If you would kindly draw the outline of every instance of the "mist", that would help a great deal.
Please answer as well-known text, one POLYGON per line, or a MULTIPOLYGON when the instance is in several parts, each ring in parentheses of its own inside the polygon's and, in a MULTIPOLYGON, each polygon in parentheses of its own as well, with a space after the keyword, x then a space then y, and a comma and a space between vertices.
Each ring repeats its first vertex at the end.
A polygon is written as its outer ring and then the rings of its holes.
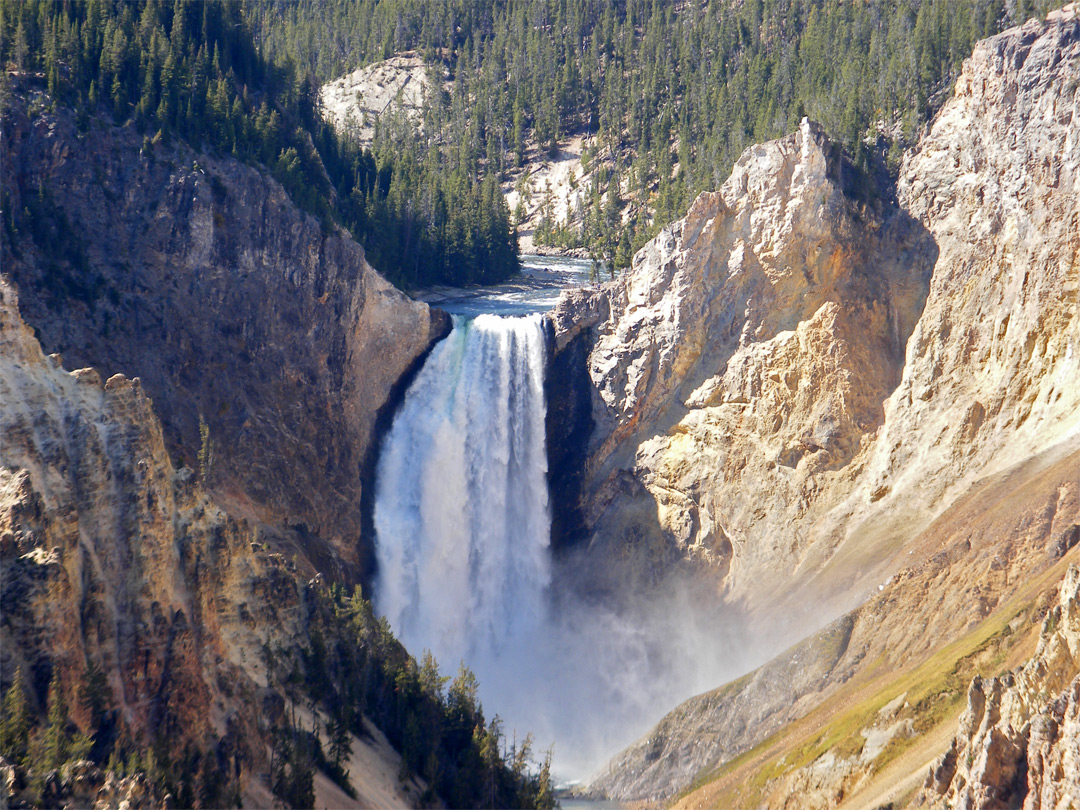
POLYGON ((588 553, 571 551, 557 561, 551 559, 543 396, 544 344, 540 315, 509 319, 484 314, 471 321, 456 318, 453 332, 436 347, 414 380, 384 442, 376 478, 375 519, 379 573, 375 585, 375 606, 415 657, 430 649, 445 675, 455 676, 462 661, 477 676, 486 717, 500 716, 508 742, 532 733, 536 756, 553 744, 553 771, 559 781, 586 781, 612 755, 641 735, 679 701, 722 684, 760 662, 743 621, 705 584, 695 585, 674 575, 643 593, 617 592, 601 596, 588 583, 611 576, 611 570, 591 572, 588 553))

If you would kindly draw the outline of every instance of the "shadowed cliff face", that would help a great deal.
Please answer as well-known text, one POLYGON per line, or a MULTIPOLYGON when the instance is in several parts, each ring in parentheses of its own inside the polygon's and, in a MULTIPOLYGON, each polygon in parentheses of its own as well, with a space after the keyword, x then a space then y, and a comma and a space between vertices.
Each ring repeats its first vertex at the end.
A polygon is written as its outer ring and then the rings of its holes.
POLYGON ((341 231, 328 230, 293 206, 278 183, 239 162, 196 154, 184 146, 151 145, 130 128, 116 128, 95 120, 80 134, 67 114, 25 116, 26 103, 5 117, 3 177, 6 210, 15 214, 3 237, 3 269, 20 288, 24 317, 33 325, 47 352, 61 352, 68 366, 94 365, 106 377, 116 373, 139 377, 162 420, 166 445, 173 456, 198 469, 201 418, 206 424, 214 456, 204 482, 230 514, 288 530, 302 552, 326 572, 352 579, 370 571, 371 538, 363 536, 361 501, 365 460, 370 460, 377 415, 388 403, 395 384, 432 342, 448 330, 448 321, 396 291, 366 264, 361 248, 341 231))

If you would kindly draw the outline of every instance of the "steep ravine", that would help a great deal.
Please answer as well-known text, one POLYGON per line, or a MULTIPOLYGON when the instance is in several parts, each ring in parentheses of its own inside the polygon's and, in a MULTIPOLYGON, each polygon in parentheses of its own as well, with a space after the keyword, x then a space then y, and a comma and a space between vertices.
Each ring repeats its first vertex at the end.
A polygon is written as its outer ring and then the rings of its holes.
POLYGON ((267 526, 322 571, 352 582, 368 577, 373 549, 362 510, 378 417, 404 375, 431 344, 449 330, 449 317, 399 293, 366 263, 362 249, 343 232, 297 210, 277 181, 235 160, 198 153, 181 144, 143 138, 133 129, 93 118, 82 133, 69 112, 45 113, 42 103, 17 92, 3 119, 3 181, 6 217, 2 243, 4 272, 20 290, 23 313, 48 352, 61 352, 70 367, 93 366, 106 378, 116 373, 139 377, 162 421, 166 446, 173 457, 196 469, 202 442, 200 420, 214 451, 203 482, 227 513, 267 526))
POLYGON ((605 580, 612 589, 645 566, 660 564, 714 582, 728 604, 748 610, 759 628, 790 640, 876 594, 880 595, 809 644, 818 663, 798 677, 785 676, 801 647, 733 687, 686 703, 613 763, 595 787, 618 798, 666 798, 814 707, 884 654, 894 668, 912 666, 970 630, 1075 544, 1077 455, 1080 445, 1080 187, 1080 22, 1071 8, 982 42, 966 63, 953 96, 903 166, 895 206, 866 206, 821 133, 806 121, 794 136, 747 150, 720 192, 699 197, 686 219, 665 230, 636 256, 631 273, 600 291, 566 295, 552 316, 556 354, 583 358, 590 385, 576 394, 596 428, 576 465, 583 485, 569 501, 583 517, 576 535, 584 558, 623 560, 605 580), (933 573, 949 558, 959 560, 956 580, 933 573), (868 621, 868 642, 857 645, 859 621, 868 621))

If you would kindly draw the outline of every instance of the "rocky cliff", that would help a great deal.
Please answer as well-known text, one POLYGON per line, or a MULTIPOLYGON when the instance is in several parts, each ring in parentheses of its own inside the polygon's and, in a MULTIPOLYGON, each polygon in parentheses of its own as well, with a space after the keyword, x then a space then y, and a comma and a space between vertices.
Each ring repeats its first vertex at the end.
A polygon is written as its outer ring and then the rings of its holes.
POLYGON ((431 92, 431 74, 435 69, 414 52, 405 52, 382 61, 367 65, 322 86, 319 90, 319 99, 323 114, 338 131, 354 138, 365 148, 370 149, 373 143, 377 124, 382 116, 400 116, 410 123, 419 126, 425 97, 431 92))
MULTIPOLYGON (((588 409, 596 429, 579 459, 581 528, 588 555, 622 549, 634 570, 657 562, 714 577, 727 600, 749 606, 760 620, 777 609, 820 623, 873 594, 878 595, 827 633, 734 686, 689 702, 616 760, 596 785, 619 798, 668 796, 842 691, 840 685, 872 674, 885 660, 896 670, 926 662, 945 644, 961 639, 1075 542, 1077 461, 1080 438, 1080 191, 1077 180, 1080 163, 1080 20, 1070 8, 978 44, 942 113, 903 165, 895 205, 871 206, 811 123, 787 139, 747 150, 720 192, 700 197, 688 215, 640 252, 629 275, 598 293, 568 295, 552 315, 557 356, 571 350, 587 357, 588 409), (956 579, 932 572, 949 559, 960 561, 956 579), (1031 532, 1049 518, 1057 529, 1031 532)), ((881 764, 874 755, 843 777, 804 774, 764 803, 783 804, 783 795, 805 797, 816 778, 824 806, 836 806, 881 764)), ((707 790, 686 803, 732 801, 735 794, 707 790)), ((777 757, 774 774, 795 767, 777 757)))
POLYGON ((46 112, 47 98, 17 94, 3 121, 4 271, 19 288, 24 315, 48 352, 60 352, 71 367, 95 366, 106 379, 117 373, 139 378, 162 421, 166 448, 173 458, 200 472, 218 504, 231 514, 267 527, 320 569, 344 578, 362 578, 370 564, 371 541, 362 510, 379 414, 395 395, 395 389, 432 342, 448 330, 448 319, 399 293, 366 264, 362 249, 343 232, 297 210, 277 182, 235 160, 205 154, 93 118, 80 130, 71 114, 46 112))
MULTIPOLYGON (((55 674, 75 725, 105 744, 134 745, 144 758, 152 749, 160 764, 182 763, 189 789, 193 781, 205 806, 223 806, 241 799, 258 807, 274 801, 265 784, 274 729, 285 723, 280 685, 268 672, 270 650, 289 657, 308 643, 308 590, 294 562, 271 548, 265 530, 227 516, 205 492, 190 467, 174 467, 154 407, 139 379, 116 374, 104 381, 94 368, 65 371, 60 355, 45 356, 31 329, 22 320, 14 287, 0 279, 0 579, 3 583, 0 630, 0 668, 7 676, 21 669, 29 701, 41 703, 55 674), (104 676, 100 696, 87 699, 94 672, 104 676)), ((160 784, 134 774, 124 780, 82 761, 45 776, 39 799, 46 805, 77 804, 115 806, 125 799, 133 807, 183 806, 185 797, 165 797, 160 784)), ((404 805, 412 801, 396 778, 400 760, 374 727, 369 740, 352 739, 360 803, 404 805)), ((321 801, 354 803, 320 775, 315 790, 321 801)), ((21 790, 19 771, 2 762, 8 799, 21 790)))
POLYGON ((895 552, 977 480, 1072 440, 1078 434, 1077 257, 1077 22, 1068 12, 981 43, 931 130, 904 163, 896 203, 872 202, 870 181, 853 170, 809 121, 790 137, 746 150, 720 191, 700 196, 685 219, 666 229, 637 255, 630 273, 599 291, 567 295, 552 314, 557 353, 585 340, 592 436, 580 459, 582 533, 596 549, 648 549, 644 559, 701 561, 730 599, 763 606, 792 576, 817 582, 839 611, 859 600, 900 561, 895 552))
POLYGON ((933 808, 964 807, 981 810, 1006 805, 1023 806, 1024 810, 1080 806, 1080 568, 1072 567, 1062 583, 1058 602, 1046 616, 1035 655, 1021 668, 999 677, 973 679, 955 739, 927 778, 925 788, 914 804, 933 808))
POLYGON ((53 673, 58 673, 75 721, 86 730, 104 721, 144 742, 160 735, 174 745, 169 755, 183 757, 186 745, 218 739, 222 758, 249 767, 264 756, 247 745, 257 726, 260 650, 263 642, 284 640, 297 631, 300 604, 295 584, 282 556, 263 553, 256 532, 230 519, 204 495, 189 468, 174 469, 151 403, 139 381, 117 374, 104 381, 92 367, 67 373, 58 355, 46 357, 20 317, 14 288, 0 281, 0 436, 0 564, 3 574, 2 668, 6 674, 21 668, 32 696, 42 696, 53 673), (116 710, 106 721, 92 717, 80 696, 91 666, 107 674, 107 703, 116 710))
POLYGON ((815 124, 805 121, 795 135, 747 150, 720 191, 700 196, 685 219, 666 229, 636 256, 631 272, 599 293, 568 295, 552 315, 560 351, 584 328, 589 330, 588 372, 594 387, 592 414, 595 425, 584 466, 584 518, 595 544, 618 546, 628 534, 653 557, 693 558, 711 569, 721 587, 745 597, 764 572, 790 572, 801 562, 810 541, 806 525, 850 486, 852 463, 884 420, 883 401, 900 380, 905 342, 919 316, 936 250, 928 232, 895 207, 869 200, 869 180, 855 171, 815 124))

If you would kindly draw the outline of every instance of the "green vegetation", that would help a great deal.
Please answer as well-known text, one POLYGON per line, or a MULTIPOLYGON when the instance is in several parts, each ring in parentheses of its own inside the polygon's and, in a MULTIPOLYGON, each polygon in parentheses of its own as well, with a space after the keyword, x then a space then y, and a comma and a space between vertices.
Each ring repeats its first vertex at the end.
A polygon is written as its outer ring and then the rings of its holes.
POLYGON ((117 123, 132 121, 156 142, 171 132, 193 145, 266 166, 300 206, 328 224, 335 221, 349 228, 366 249, 373 264, 399 285, 408 287, 437 282, 496 281, 518 270, 516 240, 503 198, 479 168, 451 173, 436 160, 424 160, 409 150, 384 150, 378 157, 338 138, 317 113, 317 86, 313 73, 299 73, 289 64, 273 65, 258 53, 239 2, 180 0, 68 0, 0 0, 0 63, 32 80, 39 73, 51 98, 75 108, 80 126, 87 126, 90 114, 109 112, 117 123))
POLYGON ((196 797, 202 807, 238 806, 240 794, 232 756, 236 740, 226 738, 205 752, 190 745, 178 756, 170 754, 165 732, 147 745, 135 743, 123 728, 103 671, 92 662, 77 682, 74 691, 88 724, 84 731, 72 720, 60 669, 53 667, 43 701, 37 688, 17 668, 0 707, 0 755, 17 767, 16 788, 19 800, 39 806, 44 803, 49 775, 70 763, 88 761, 121 777, 142 773, 161 794, 172 793, 180 807, 196 806, 196 797), (44 707, 44 718, 34 709, 34 704, 44 707))
POLYGON ((945 97, 959 67, 977 40, 1062 2, 1047 0, 888 0, 713 0, 685 3, 624 0, 252 0, 246 13, 263 51, 278 64, 293 65, 322 84, 362 65, 412 49, 450 73, 448 89, 430 98, 420 139, 415 133, 382 132, 375 151, 406 148, 426 160, 422 139, 448 172, 490 172, 500 176, 523 161, 527 137, 546 150, 575 132, 596 135, 597 148, 582 159, 595 168, 580 228, 562 229, 550 216, 543 217, 535 237, 550 244, 591 246, 596 254, 621 266, 659 226, 682 216, 697 192, 719 187, 744 147, 791 132, 805 114, 820 123, 863 165, 874 150, 895 169, 902 150, 945 97))
POLYGON ((432 654, 426 651, 418 665, 393 636, 385 619, 376 617, 370 604, 356 591, 350 598, 337 585, 330 589, 308 589, 307 597, 311 620, 310 646, 298 653, 263 648, 271 678, 296 704, 309 705, 327 715, 327 754, 315 734, 304 734, 293 719, 284 732, 274 790, 294 806, 305 806, 307 777, 318 760, 326 764, 323 769, 343 780, 350 746, 348 731, 363 737, 365 716, 375 724, 402 755, 400 778, 405 782, 417 776, 427 785, 423 801, 457 808, 490 807, 551 808, 555 806, 550 775, 550 751, 534 769, 531 737, 507 744, 499 717, 487 720, 477 699, 478 682, 463 663, 453 680, 441 675, 432 654))
POLYGON ((523 162, 529 142, 551 151, 570 134, 588 133, 597 140, 583 160, 592 170, 580 223, 570 227, 542 215, 535 238, 553 245, 589 247, 595 257, 621 267, 659 227, 683 215, 697 192, 718 187, 745 146, 791 132, 804 114, 820 122, 862 166, 876 159, 895 171, 901 154, 946 95, 974 41, 1058 4, 1061 0, 918 0, 851 2, 844 0, 725 0, 677 4, 643 0, 251 0, 247 3, 185 0, 0 0, 0 61, 16 70, 40 71, 51 95, 75 107, 83 123, 93 111, 109 110, 118 122, 131 120, 148 133, 174 133, 194 144, 267 166, 306 211, 346 226, 366 248, 372 263, 400 286, 497 281, 517 270, 516 237, 498 183, 523 162), (372 152, 335 134, 318 116, 318 85, 354 68, 406 50, 419 50, 432 66, 435 90, 426 100, 421 129, 393 115, 381 118, 372 152))
MULTIPOLYGON (((402 757, 400 777, 404 784, 418 776, 427 788, 421 799, 427 804, 459 808, 512 807, 548 810, 556 806, 550 772, 550 750, 535 763, 532 739, 507 741, 499 717, 487 719, 478 701, 477 679, 463 664, 454 679, 442 676, 432 655, 426 652, 418 664, 393 636, 385 619, 378 618, 358 590, 349 598, 337 587, 310 586, 303 592, 310 623, 307 648, 263 648, 270 684, 287 698, 281 710, 264 712, 267 740, 271 746, 270 783, 273 792, 290 807, 312 807, 315 771, 322 771, 352 795, 348 769, 353 737, 369 736, 366 720, 380 729, 402 757), (298 707, 310 708, 310 716, 327 718, 323 727, 307 726, 298 718, 298 707)), ((119 777, 142 773, 162 793, 171 792, 179 806, 235 807, 240 799, 238 775, 249 757, 238 729, 200 749, 191 741, 176 749, 176 720, 164 706, 156 738, 133 741, 114 705, 101 667, 91 663, 73 688, 65 690, 60 670, 53 667, 44 700, 17 669, 0 705, 0 754, 16 765, 28 785, 21 798, 40 804, 50 772, 69 763, 86 759, 119 777), (65 694, 74 695, 83 710, 83 731, 71 719, 65 694)))
POLYGON ((912 669, 898 673, 884 659, 868 663, 861 678, 840 690, 806 716, 721 766, 702 772, 680 796, 684 797, 712 782, 727 778, 726 792, 714 796, 715 801, 752 806, 760 803, 773 780, 793 770, 805 767, 830 750, 838 757, 858 757, 865 741, 861 731, 873 725, 883 707, 899 695, 905 695, 904 705, 891 717, 890 722, 911 719, 914 736, 895 736, 870 764, 871 772, 879 772, 913 746, 924 735, 945 723, 953 723, 962 710, 972 677, 994 677, 1006 669, 1011 656, 1032 646, 1040 625, 1031 619, 1039 610, 1015 597, 968 633, 940 649, 912 669), (1025 629, 1015 632, 1014 625, 1025 629))

